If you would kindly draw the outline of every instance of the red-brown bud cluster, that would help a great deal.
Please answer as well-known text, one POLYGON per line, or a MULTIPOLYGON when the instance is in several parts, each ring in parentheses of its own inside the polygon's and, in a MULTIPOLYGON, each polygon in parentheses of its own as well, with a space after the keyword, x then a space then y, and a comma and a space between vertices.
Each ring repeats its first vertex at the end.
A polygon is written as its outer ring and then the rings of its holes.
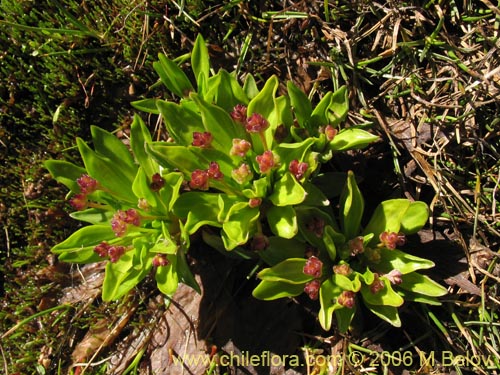
POLYGON ((319 295, 320 286, 321 286, 319 279, 315 279, 305 284, 304 288, 304 292, 308 295, 311 300, 317 300, 319 295))
POLYGON ((125 253, 126 249, 124 246, 116 245, 112 245, 108 244, 105 240, 94 247, 94 252, 98 254, 101 257, 109 257, 110 262, 115 263, 118 261, 121 256, 125 253))
POLYGON ((210 147, 213 137, 211 133, 209 132, 193 132, 193 137, 192 146, 194 146, 202 148, 206 148, 210 147))
POLYGON ((308 163, 304 162, 299 162, 299 161, 295 159, 290 162, 289 167, 289 171, 294 175, 297 180, 300 180, 305 174, 308 168, 308 163))
POLYGON ((388 232, 387 231, 380 234, 379 238, 381 242, 381 246, 385 247, 392 250, 396 248, 398 246, 402 246, 405 244, 406 240, 405 235, 402 233, 388 232))
POLYGON ((304 274, 312 276, 316 278, 320 278, 322 275, 322 270, 323 264, 321 260, 315 256, 311 256, 311 257, 307 259, 306 263, 303 268, 303 272, 304 274))
POLYGON ((125 211, 118 210, 114 215, 111 221, 112 230, 114 231, 115 235, 120 237, 125 235, 128 225, 140 226, 140 216, 138 212, 134 209, 129 209, 125 211))

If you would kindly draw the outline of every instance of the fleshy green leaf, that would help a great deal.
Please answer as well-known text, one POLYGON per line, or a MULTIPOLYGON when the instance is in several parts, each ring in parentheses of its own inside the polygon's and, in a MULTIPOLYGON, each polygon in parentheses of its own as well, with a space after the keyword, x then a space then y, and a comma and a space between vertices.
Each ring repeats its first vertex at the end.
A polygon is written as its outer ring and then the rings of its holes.
POLYGON ((326 279, 321 285, 319 293, 320 309, 318 313, 319 322, 324 330, 328 331, 331 327, 333 316, 333 312, 341 306, 335 303, 337 297, 342 293, 342 289, 337 285, 330 279, 326 279))
POLYGON ((80 189, 76 181, 81 175, 86 173, 85 169, 74 164, 66 161, 60 160, 48 160, 44 162, 44 165, 50 173, 55 180, 64 185, 74 193, 79 193, 80 189))
POLYGON ((169 59, 163 54, 160 53, 158 57, 159 57, 159 61, 153 63, 153 66, 158 75, 159 75, 162 82, 169 90, 179 97, 187 97, 193 89, 191 83, 185 73, 180 68, 176 63, 169 59))
MULTIPOLYGON (((149 260, 146 267, 134 267, 133 250, 129 250, 115 263, 108 262, 106 265, 105 275, 103 283, 102 298, 105 301, 109 301, 116 300, 122 297, 134 287, 148 274, 151 267, 151 260, 149 260)), ((144 255, 147 256, 147 250, 144 255)))
POLYGON ((298 230, 297 220, 294 208, 291 206, 286 206, 282 207, 272 206, 267 212, 267 218, 271 231, 277 236, 289 239, 293 237, 297 234, 298 230))
POLYGON ((361 292, 364 301, 371 305, 377 305, 392 306, 397 307, 401 306, 404 302, 403 298, 393 290, 390 282, 387 278, 381 277, 379 280, 383 282, 385 287, 376 293, 372 293, 369 285, 363 284, 361 288, 361 292))
POLYGON ((77 140, 77 144, 88 174, 99 182, 103 186, 112 192, 113 195, 123 200, 136 204, 137 198, 132 190, 132 184, 135 177, 135 172, 132 178, 128 172, 122 170, 116 165, 114 161, 93 151, 82 139, 78 138, 77 140))
POLYGON ((130 144, 132 150, 136 160, 139 165, 141 166, 148 177, 152 177, 154 174, 160 172, 157 164, 146 152, 146 144, 152 143, 151 135, 144 122, 138 115, 135 115, 133 121, 131 125, 130 144))
POLYGON ((292 81, 288 81, 287 84, 288 93, 290 97, 291 104, 293 107, 295 115, 299 124, 303 127, 307 128, 307 123, 311 117, 312 111, 312 105, 309 99, 306 94, 295 85, 292 81))
POLYGON ((81 211, 77 211, 70 214, 70 216, 74 219, 92 224, 100 224, 109 223, 114 213, 113 211, 95 208, 91 208, 81 211))
POLYGON ((353 171, 349 171, 345 187, 341 196, 340 203, 340 221, 343 233, 347 239, 351 239, 358 235, 360 229, 360 225, 364 209, 364 199, 357 185, 353 171))
POLYGON ((401 226, 400 230, 406 234, 412 234, 418 232, 427 222, 429 215, 429 210, 426 203, 422 202, 412 202, 405 213, 401 221, 401 226))
POLYGON ((260 213, 259 209, 257 207, 251 208, 247 206, 241 209, 237 209, 231 210, 226 220, 222 225, 223 231, 222 235, 225 246, 227 250, 231 250, 238 246, 245 244, 249 239, 252 233, 255 232, 255 227, 259 217, 260 213))
POLYGON ((370 311, 383 320, 389 323, 395 327, 401 327, 401 321, 399 316, 397 307, 382 305, 372 305, 364 301, 365 305, 367 306, 370 311))
POLYGON ((65 240, 52 248, 51 251, 56 254, 59 254, 59 259, 63 261, 78 263, 89 263, 98 261, 101 259, 94 251, 94 247, 103 241, 110 241, 116 238, 116 237, 110 225, 93 225, 81 228, 75 232, 65 240))
POLYGON ((335 92, 328 92, 322 99, 314 109, 311 115, 311 127, 316 128, 326 125, 331 125, 335 127, 343 121, 347 115, 348 109, 348 105, 347 90, 345 85, 335 92))
MULTIPOLYGON (((375 210, 369 222, 365 228, 363 234, 373 233, 374 235, 371 245, 376 245, 376 243, 379 239, 380 234, 385 231, 394 232, 398 233, 402 229, 401 224, 404 219, 411 223, 412 220, 406 217, 408 210, 410 213, 414 210, 409 210, 411 205, 415 204, 406 199, 392 199, 380 203, 375 210)), ((422 218, 420 214, 420 209, 416 209, 417 213, 419 213, 419 218, 416 220, 423 226, 425 222, 422 223, 422 218)), ((413 231, 415 228, 414 221, 411 226, 408 224, 413 231)), ((419 202, 416 207, 421 208, 421 204, 419 202)))
POLYGON ((290 258, 299 258, 304 255, 307 247, 305 243, 294 239, 287 239, 280 237, 276 237, 272 236, 274 237, 269 237, 269 244, 267 248, 258 252, 258 254, 268 265, 273 266, 277 264, 290 258))
POLYGON ((177 261, 177 255, 167 255, 167 257, 169 264, 165 266, 159 267, 156 269, 155 280, 156 280, 158 289, 164 294, 168 296, 172 296, 177 289, 179 281, 178 276, 176 269, 177 261))
POLYGON ((199 82, 205 80, 205 81, 209 79, 210 63, 208 51, 203 37, 199 34, 196 39, 193 48, 191 56, 191 64, 194 75, 198 83, 199 82))
POLYGON ((193 153, 189 147, 176 145, 174 144, 163 142, 154 142, 146 146, 147 152, 152 156, 164 167, 172 170, 177 169, 181 172, 189 176, 196 169, 201 169, 203 170, 207 168, 207 164, 202 160, 200 160, 199 156, 193 153))
POLYGON ((293 284, 282 282, 276 281, 272 281, 262 280, 253 291, 252 294, 255 298, 268 301, 287 297, 292 297, 300 295, 303 291, 304 286, 301 284, 293 284))
POLYGON ((281 179, 276 182, 274 186, 274 190, 269 198, 273 204, 277 206, 281 206, 296 205, 302 203, 306 197, 306 192, 300 183, 293 177, 291 173, 286 172, 281 179))
POLYGON ((362 129, 356 128, 347 128, 340 131, 334 138, 330 143, 330 149, 336 152, 351 150, 356 149, 362 149, 379 139, 379 137, 362 129))
POLYGON ((195 103, 191 102, 183 102, 179 104, 162 100, 157 100, 157 106, 159 111, 167 128, 169 136, 173 138, 176 143, 180 145, 188 145, 192 144, 193 138, 193 132, 203 132, 205 129, 200 115, 197 111, 198 109, 195 103))
POLYGON ((257 276, 262 280, 271 281, 278 281, 293 284, 304 284, 313 279, 314 277, 303 272, 303 269, 306 263, 306 259, 300 258, 290 258, 269 268, 267 268, 259 272, 257 276))
POLYGON ((420 274, 416 272, 412 272, 402 276, 402 283, 398 287, 412 292, 416 294, 420 294, 431 297, 438 297, 443 296, 447 294, 447 289, 431 279, 428 276, 420 274))
POLYGON ((147 113, 156 114, 156 115, 160 113, 157 107, 157 103, 160 99, 152 98, 146 98, 148 99, 143 99, 131 102, 131 105, 136 109, 147 113))
POLYGON ((400 271, 404 275, 422 269, 428 269, 434 267, 435 264, 431 261, 426 259, 411 255, 396 249, 392 250, 384 248, 379 248, 380 254, 380 261, 371 263, 375 269, 376 268, 378 272, 388 273, 394 269, 400 271))
POLYGON ((175 214, 181 218, 187 218, 185 225, 185 230, 190 234, 194 234, 202 225, 221 226, 218 221, 218 216, 219 210, 218 201, 219 195, 210 193, 198 192, 186 192, 178 198, 173 208, 175 214))
POLYGON ((120 140, 114 135, 105 130, 95 126, 91 126, 92 137, 94 148, 96 153, 111 161, 117 169, 118 168, 131 182, 134 178, 137 171, 137 166, 135 165, 133 157, 128 149, 121 140, 120 140))
POLYGON ((243 126, 234 122, 226 111, 220 107, 206 103, 204 100, 195 94, 192 94, 191 97, 198 106, 201 112, 203 124, 206 130, 212 134, 213 138, 212 145, 217 149, 222 151, 228 155, 232 145, 232 140, 235 138, 244 138, 246 137, 243 126))

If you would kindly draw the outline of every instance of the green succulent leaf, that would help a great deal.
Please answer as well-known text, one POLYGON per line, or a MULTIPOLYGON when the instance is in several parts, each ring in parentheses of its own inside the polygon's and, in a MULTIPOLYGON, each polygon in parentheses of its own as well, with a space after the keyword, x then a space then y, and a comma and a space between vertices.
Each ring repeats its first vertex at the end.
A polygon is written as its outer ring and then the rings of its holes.
POLYGON ((207 163, 196 154, 193 151, 192 147, 180 146, 175 144, 163 142, 153 142, 147 145, 147 152, 158 161, 159 164, 170 170, 179 170, 180 172, 190 176, 193 171, 197 169, 205 170, 207 167, 207 163))
POLYGON ((178 259, 176 255, 167 255, 168 264, 165 266, 159 267, 156 269, 155 278, 157 285, 158 289, 164 294, 168 296, 172 296, 178 288, 179 280, 176 268, 178 259))
POLYGON ((340 220, 342 231, 347 239, 351 239, 358 235, 363 214, 364 208, 364 199, 357 185, 353 171, 349 171, 345 187, 340 199, 340 220))
POLYGON ((365 301, 364 303, 370 311, 383 320, 389 323, 395 327, 401 327, 401 321, 399 316, 397 307, 384 305, 373 305, 365 301))
POLYGON ((204 80, 204 81, 208 80, 210 71, 210 61, 207 47, 203 38, 200 34, 196 38, 191 55, 191 64, 194 75, 198 83, 204 80))
POLYGON ((382 277, 378 280, 384 283, 384 287, 376 293, 374 293, 370 290, 370 286, 362 283, 361 292, 364 301, 371 305, 377 305, 392 306, 397 307, 401 306, 404 302, 403 298, 393 290, 390 281, 386 278, 382 277))
POLYGON ((116 164, 116 161, 96 153, 81 139, 77 138, 77 144, 88 174, 99 182, 104 187, 108 189, 115 196, 127 202, 136 204, 137 198, 132 190, 132 186, 136 171, 131 175, 128 170, 120 169, 120 164, 116 164))
POLYGON ((203 98, 208 102, 213 102, 218 106, 222 108, 227 112, 231 112, 237 104, 247 105, 249 100, 246 93, 233 75, 222 69, 215 75, 211 77, 208 82, 208 92, 203 98))
POLYGON ((197 292, 197 293, 201 294, 201 290, 199 285, 191 271, 185 255, 185 250, 181 247, 177 253, 177 262, 176 266, 177 270, 178 278, 181 282, 187 285, 197 292))
POLYGON ((257 275, 261 280, 272 281, 278 281, 293 284, 304 284, 314 279, 314 277, 303 272, 303 269, 306 263, 306 259, 300 258, 290 258, 286 260, 275 265, 270 268, 267 268, 259 272, 257 275))
POLYGON ((233 121, 228 113, 223 109, 221 107, 209 104, 196 94, 192 94, 191 97, 198 106, 201 113, 203 124, 206 131, 210 132, 213 136, 212 146, 228 155, 232 145, 232 139, 237 138, 244 139, 246 136, 243 126, 233 121))
POLYGON ((268 301, 277 299, 281 298, 298 296, 303 293, 304 285, 300 284, 292 284, 284 282, 276 281, 272 281, 262 280, 253 291, 252 294, 255 298, 268 301))
POLYGON ((225 246, 227 250, 231 250, 238 246, 245 244, 249 239, 252 233, 255 232, 256 223, 258 220, 260 213, 259 209, 257 207, 251 208, 247 205, 246 207, 239 209, 232 210, 228 215, 228 217, 222 225, 223 232, 222 235, 225 246))
POLYGON ((392 250, 384 248, 380 248, 376 251, 380 251, 380 261, 376 262, 367 261, 379 272, 388 273, 393 270, 398 270, 404 275, 422 269, 428 269, 434 267, 435 264, 431 261, 426 259, 411 255, 396 249, 392 250))
POLYGON ((296 205, 302 203, 306 197, 306 191, 299 182, 295 179, 291 173, 286 172, 281 179, 276 182, 274 186, 274 190, 270 196, 269 195, 269 200, 276 206, 283 206, 296 205))
POLYGON ((132 150, 136 161, 139 165, 144 171, 148 177, 152 177, 154 174, 159 172, 158 164, 147 154, 146 149, 146 144, 150 144, 152 141, 150 133, 145 124, 143 120, 136 114, 133 121, 131 125, 130 144, 132 150))
POLYGON ((288 239, 293 238, 297 234, 298 230, 297 220, 294 208, 291 206, 286 206, 282 207, 272 206, 267 212, 267 218, 271 231, 276 235, 288 239))
POLYGON ((109 223, 114 213, 114 211, 107 210, 103 209, 94 208, 90 208, 85 210, 73 212, 69 215, 74 219, 92 224, 102 224, 109 223))
MULTIPOLYGON (((104 281, 103 280, 102 299, 105 301, 109 301, 116 300, 122 297, 134 287, 148 274, 151 267, 151 260, 148 261, 146 267, 134 267, 134 250, 129 250, 115 263, 108 262, 106 265, 104 281)), ((146 250, 144 256, 148 256, 146 250)))
POLYGON ((318 313, 319 321, 323 329, 327 331, 331 329, 332 322, 333 318, 333 314, 336 309, 342 308, 342 306, 336 303, 336 300, 343 290, 336 284, 330 279, 326 279, 321 285, 319 293, 320 309, 318 313))
POLYGON ((312 113, 312 105, 309 99, 306 94, 295 85, 292 81, 288 81, 287 84, 288 93, 290 97, 291 104, 294 110, 295 115, 300 126, 308 129, 308 123, 312 113))
POLYGON ((157 106, 157 102, 161 99, 151 98, 146 98, 148 99, 143 99, 131 102, 131 105, 136 109, 144 112, 158 115, 160 113, 157 106))
POLYGON ((185 225, 185 230, 190 234, 194 234, 202 225, 208 225, 220 227, 221 225, 218 220, 219 208, 218 202, 219 198, 218 194, 199 192, 186 192, 178 198, 173 207, 173 211, 179 218, 187 218, 185 225))
POLYGON ((94 247, 103 241, 110 241, 116 238, 115 234, 110 225, 93 225, 81 228, 75 232, 65 240, 55 246, 51 250, 52 252, 59 255, 59 260, 75 263, 87 263, 96 262, 102 259, 94 252, 94 247))
POLYGON ((379 239, 380 234, 385 231, 394 232, 398 233, 407 229, 412 233, 422 228, 425 224, 428 218, 428 209, 424 202, 411 202, 406 199, 392 199, 380 203, 375 210, 369 222, 365 228, 363 234, 373 233, 374 237, 370 244, 374 246, 379 239))
POLYGON ((429 215, 429 211, 428 207, 426 203, 416 201, 418 202, 412 202, 402 218, 400 230, 406 234, 412 234, 418 232, 426 223, 428 219, 429 215))
POLYGON ((194 90, 191 83, 186 75, 182 70, 176 63, 169 59, 163 54, 158 54, 159 61, 153 63, 153 67, 159 76, 162 82, 169 90, 180 98, 188 96, 190 92, 194 90))
POLYGON ((158 100, 156 104, 168 131, 169 136, 179 145, 188 145, 192 144, 193 138, 193 132, 202 132, 205 130, 200 113, 197 112, 198 108, 194 102, 182 102, 179 104, 162 100, 158 100))
POLYGON ((346 333, 349 329, 352 321, 356 313, 357 309, 356 305, 352 307, 354 308, 349 308, 345 307, 341 308, 335 310, 336 320, 337 318, 337 324, 338 328, 341 333, 346 333))
POLYGON ((79 193, 80 189, 76 181, 81 175, 86 173, 86 170, 72 163, 66 161, 60 160, 48 160, 44 162, 44 166, 55 180, 64 185, 74 193, 79 193))
POLYGON ((307 247, 305 243, 294 239, 288 239, 280 237, 273 237, 268 237, 269 243, 267 248, 263 250, 259 251, 258 255, 267 265, 273 266, 277 264, 290 258, 299 258, 304 256, 307 247))
POLYGON ((362 129, 356 128, 347 128, 340 131, 334 138, 330 143, 330 149, 336 152, 338 152, 356 149, 362 149, 366 147, 370 144, 378 140, 379 137, 362 129))
POLYGON ((328 92, 313 110, 310 121, 313 128, 317 128, 321 126, 330 125, 335 127, 343 121, 345 120, 348 110, 347 88, 343 85, 340 89, 334 92, 328 92))
POLYGON ((420 274, 416 272, 412 272, 402 276, 402 283, 397 287, 402 289, 407 290, 415 294, 419 294, 424 295, 430 297, 439 297, 443 296, 447 294, 447 289, 441 285, 429 278, 428 276, 420 274))

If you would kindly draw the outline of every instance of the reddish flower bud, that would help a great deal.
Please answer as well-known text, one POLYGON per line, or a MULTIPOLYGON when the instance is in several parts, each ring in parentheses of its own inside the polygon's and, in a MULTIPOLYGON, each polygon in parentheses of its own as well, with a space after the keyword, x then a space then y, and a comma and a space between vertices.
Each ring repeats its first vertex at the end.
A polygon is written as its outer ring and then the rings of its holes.
POLYGON ((207 190, 208 190, 209 186, 208 184, 209 178, 208 172, 206 171, 201 170, 197 169, 197 170, 193 171, 191 175, 191 182, 190 180, 189 185, 192 189, 207 190))
POLYGON ((337 303, 347 308, 348 308, 352 309, 355 305, 355 293, 351 291, 343 291, 337 299, 337 303))
POLYGON ((306 172, 308 168, 308 164, 304 162, 299 162, 299 161, 295 159, 290 162, 289 167, 289 171, 294 175, 297 180, 299 180, 303 177, 306 172))
POLYGON ((303 272, 304 274, 312 276, 316 278, 320 278, 322 274, 322 270, 323 264, 321 260, 315 256, 311 256, 311 257, 307 259, 306 263, 303 268, 303 272))
POLYGON ((262 199, 260 198, 250 198, 248 204, 249 202, 249 207, 252 208, 259 207, 261 205, 262 201, 262 199))
POLYGON ((72 207, 77 210, 79 211, 83 210, 87 208, 88 202, 86 194, 80 193, 79 194, 75 194, 69 201, 72 207))
POLYGON ((216 180, 220 180, 224 177, 221 171, 220 172, 220 167, 218 163, 214 161, 212 161, 209 166, 209 168, 207 171, 209 178, 215 179, 216 180))
POLYGON ((86 174, 84 174, 79 178, 77 180, 77 184, 79 185, 81 193, 86 194, 90 194, 94 192, 94 191, 98 189, 98 182, 94 179, 86 174))
POLYGON ((152 262, 153 267, 161 267, 166 266, 170 263, 167 258, 165 254, 157 254, 153 257, 152 262))
POLYGON ((98 254, 100 257, 104 257, 108 256, 108 250, 110 246, 105 240, 94 247, 94 252, 98 254))
POLYGON ((238 168, 233 170, 231 174, 231 177, 239 184, 244 184, 248 182, 252 179, 253 175, 251 171, 249 166, 247 164, 243 164, 238 168))
POLYGON ((236 138, 232 140, 232 147, 230 151, 230 155, 244 157, 251 147, 251 143, 243 139, 240 139, 236 138))
POLYGON ((263 116, 258 113, 254 113, 246 120, 246 124, 245 127, 247 132, 252 133, 260 133, 264 131, 269 127, 269 123, 263 116))
POLYGON ((304 291, 309 297, 312 300, 317 300, 319 295, 319 290, 321 285, 319 279, 315 279, 305 284, 304 291))
POLYGON ((364 237, 360 236, 348 241, 348 245, 349 249, 351 252, 351 256, 355 256, 364 252, 364 237))
POLYGON ((108 249, 108 255, 110 259, 110 262, 115 263, 119 260, 119 259, 125 252, 125 247, 123 246, 110 246, 108 249))
POLYGON ((375 278, 373 282, 370 286, 370 290, 372 294, 376 294, 380 291, 385 288, 385 285, 383 281, 381 280, 380 279, 378 274, 375 274, 375 278))
POLYGON ((247 119, 247 107, 243 105, 239 104, 235 106, 233 110, 230 114, 233 120, 234 120, 240 123, 245 123, 247 119))
POLYGON ((259 166, 259 169, 261 173, 266 173, 270 171, 271 169, 277 165, 277 159, 273 153, 272 151, 268 150, 261 155, 256 156, 256 160, 259 166))
POLYGON ((394 285, 400 285, 402 282, 402 274, 399 270, 395 269, 386 274, 385 277, 394 285))
POLYGON ((323 219, 315 217, 313 217, 310 221, 306 223, 306 228, 307 230, 312 232, 318 237, 322 237, 324 230, 325 223, 323 219))
POLYGON ((155 192, 157 192, 165 185, 165 181, 159 173, 157 173, 152 176, 152 181, 150 185, 151 190, 155 192))
POLYGON ((118 210, 114 215, 111 221, 112 230, 115 232, 115 235, 120 237, 126 234, 127 227, 129 225, 140 226, 140 216, 138 212, 134 209, 129 209, 126 211, 118 210))
POLYGON ((136 210, 131 208, 132 209, 128 209, 125 213, 126 213, 124 220, 127 224, 131 224, 135 226, 140 226, 140 219, 141 219, 140 215, 136 210))
POLYGON ((338 132, 339 131, 330 125, 327 125, 324 130, 326 137, 328 141, 332 141, 337 134, 338 132))
POLYGON ((149 211, 151 207, 150 206, 145 198, 139 198, 137 207, 142 210, 147 211, 149 211))
POLYGON ((349 276, 353 271, 347 263, 342 263, 344 264, 341 264, 333 266, 333 272, 336 274, 347 276, 349 276))
POLYGON ((210 145, 213 139, 212 134, 209 132, 193 132, 193 140, 192 145, 198 147, 204 148, 208 148, 210 145))
POLYGON ((252 239, 251 245, 251 249, 255 251, 261 251, 266 249, 269 245, 269 241, 268 237, 262 234, 257 233, 252 239))
POLYGON ((380 246, 385 247, 392 250, 396 248, 396 246, 400 246, 404 245, 406 241, 405 236, 403 233, 388 232, 387 231, 380 234, 379 238, 381 242, 380 246))

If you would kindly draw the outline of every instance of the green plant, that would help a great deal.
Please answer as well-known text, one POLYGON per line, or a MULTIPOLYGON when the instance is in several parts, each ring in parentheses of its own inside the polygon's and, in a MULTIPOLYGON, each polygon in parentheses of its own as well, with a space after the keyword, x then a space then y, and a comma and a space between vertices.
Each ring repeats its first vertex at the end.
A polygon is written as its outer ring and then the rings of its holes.
POLYGON ((325 95, 314 108, 308 97, 291 82, 286 83, 287 95, 279 95, 279 80, 273 76, 259 90, 252 76, 248 75, 243 86, 227 71, 212 72, 206 46, 202 38, 198 36, 190 60, 196 87, 176 62, 161 54, 154 66, 162 82, 179 100, 145 99, 132 103, 137 109, 162 116, 170 139, 165 142, 154 141, 140 117, 136 116, 131 127, 130 149, 110 133, 96 127, 91 128, 94 150, 79 138, 77 143, 85 168, 63 161, 46 161, 46 167, 56 179, 70 189, 73 218, 89 223, 52 249, 64 261, 87 263, 108 259, 102 294, 104 301, 120 298, 144 278, 153 268, 159 290, 171 296, 181 281, 199 290, 185 258, 190 246, 190 236, 199 231, 209 245, 225 253, 232 252, 240 256, 259 259, 271 267, 260 272, 261 282, 254 292, 256 298, 270 299, 301 294, 305 290, 313 299, 319 297, 321 302, 320 321, 325 330, 330 328, 332 313, 336 312, 342 330, 346 330, 354 311, 354 302, 342 301, 359 291, 366 304, 374 313, 396 325, 399 321, 396 308, 403 303, 403 297, 421 302, 437 303, 436 297, 445 293, 444 289, 414 271, 433 266, 432 262, 389 249, 397 241, 399 232, 411 233, 421 228, 427 219, 426 204, 399 200, 383 202, 364 231, 360 227, 363 210, 363 199, 351 172, 347 177, 331 171, 321 171, 321 166, 339 152, 366 147, 378 137, 358 127, 341 128, 348 111, 347 91, 345 87, 325 95), (336 195, 335 189, 321 189, 325 184, 339 179, 345 180, 338 223, 329 199, 336 195), (390 277, 402 281, 399 287, 392 289, 390 277), (379 237, 387 244, 384 248, 375 246, 379 237))

